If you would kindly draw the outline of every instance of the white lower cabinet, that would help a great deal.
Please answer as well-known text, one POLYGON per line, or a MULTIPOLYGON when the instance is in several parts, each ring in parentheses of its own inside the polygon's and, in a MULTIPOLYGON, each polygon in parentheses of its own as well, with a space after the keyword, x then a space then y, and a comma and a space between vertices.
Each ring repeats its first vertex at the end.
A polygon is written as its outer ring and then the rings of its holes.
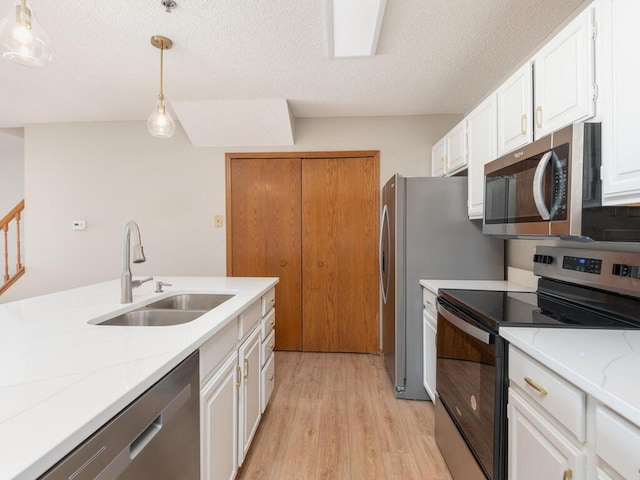
POLYGON ((436 349, 437 327, 436 293, 431 292, 428 288, 423 288, 423 384, 431 400, 435 403, 436 397, 436 368, 437 356, 436 349))
POLYGON ((232 480, 236 475, 238 467, 237 411, 238 403, 237 373, 238 355, 235 351, 217 372, 201 390, 201 479, 206 480, 232 480))
POLYGON ((273 390, 275 361, 273 351, 275 344, 275 323, 274 294, 273 289, 255 302, 200 347, 200 407, 201 439, 201 480, 233 480, 245 458, 273 390))
POLYGON ((509 349, 508 440, 508 480, 521 480, 555 479, 560 480, 623 480, 640 479, 640 425, 634 424, 580 389, 554 371, 512 345, 509 349))
POLYGON ((261 345, 260 336, 261 330, 258 326, 241 345, 238 351, 238 360, 241 374, 239 396, 239 434, 238 465, 241 466, 243 462, 259 423, 261 417, 260 386, 261 369, 260 354, 261 345))
POLYGON ((551 479, 565 480, 574 479, 584 479, 586 467, 586 452, 582 449, 577 447, 571 440, 558 430, 533 406, 511 388, 509 394, 509 453, 508 457, 509 471, 509 478, 513 480, 528 480, 551 479))

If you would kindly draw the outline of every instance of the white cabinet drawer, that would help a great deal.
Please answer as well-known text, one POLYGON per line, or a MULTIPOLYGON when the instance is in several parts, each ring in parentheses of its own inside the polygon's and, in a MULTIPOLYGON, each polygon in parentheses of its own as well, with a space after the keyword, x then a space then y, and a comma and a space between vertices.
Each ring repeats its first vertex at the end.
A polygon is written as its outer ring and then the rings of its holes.
POLYGON ((266 315, 275 305, 275 287, 269 290, 266 294, 262 296, 262 316, 266 315))
POLYGON ((437 317, 437 312, 436 301, 437 295, 432 292, 427 288, 423 288, 423 304, 425 309, 431 312, 434 317, 437 317))
POLYGON ((267 361, 266 365, 262 368, 261 397, 261 408, 263 414, 268 403, 274 388, 275 382, 275 355, 271 354, 267 361))
POLYGON ((263 340, 266 339, 275 327, 276 318, 275 317, 275 309, 272 309, 267 316, 268 317, 263 318, 262 323, 262 335, 261 337, 263 340))
POLYGON ((262 309, 260 300, 257 300, 245 310, 239 316, 238 339, 243 339, 246 335, 250 334, 254 327, 260 320, 262 316, 261 313, 262 309))
POLYGON ((238 319, 234 318, 231 322, 218 332, 210 339, 203 344, 200 348, 200 360, 199 364, 200 382, 201 387, 205 383, 213 372, 214 368, 233 350, 237 348, 238 319))
POLYGON ((640 478, 640 429, 623 418, 602 405, 596 405, 596 454, 624 479, 635 479, 640 478))
POLYGON ((525 392, 528 399, 539 405, 571 432, 581 442, 585 442, 586 418, 585 406, 586 398, 583 392, 565 380, 514 347, 510 347, 509 354, 509 378, 511 386, 517 385, 521 390, 525 392))
POLYGON ((262 365, 264 365, 267 361, 271 355, 274 349, 275 345, 275 333, 273 330, 268 337, 262 342, 262 365))

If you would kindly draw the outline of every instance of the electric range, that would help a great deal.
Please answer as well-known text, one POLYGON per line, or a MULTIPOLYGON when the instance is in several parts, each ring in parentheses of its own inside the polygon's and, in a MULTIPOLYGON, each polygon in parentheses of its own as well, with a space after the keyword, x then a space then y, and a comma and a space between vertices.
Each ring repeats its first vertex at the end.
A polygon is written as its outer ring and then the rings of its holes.
POLYGON ((436 439, 455 480, 506 480, 507 417, 506 411, 508 380, 507 342, 500 338, 500 327, 532 327, 610 329, 640 329, 640 253, 551 247, 537 247, 534 257, 534 273, 540 277, 537 292, 512 292, 446 289, 439 291, 438 313, 436 383, 439 401, 436 405, 436 439))

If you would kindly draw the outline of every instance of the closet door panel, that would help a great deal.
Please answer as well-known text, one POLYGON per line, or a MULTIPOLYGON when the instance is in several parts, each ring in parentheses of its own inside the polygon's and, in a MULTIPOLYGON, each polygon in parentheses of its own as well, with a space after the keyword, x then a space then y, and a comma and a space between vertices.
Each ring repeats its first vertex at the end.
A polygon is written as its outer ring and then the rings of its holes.
POLYGON ((302 159, 302 248, 303 316, 303 351, 337 351, 339 337, 336 323, 337 293, 337 250, 336 219, 338 204, 337 196, 338 174, 338 161, 331 159, 302 159))
POLYGON ((265 200, 264 167, 264 161, 259 159, 233 159, 230 164, 231 172, 231 208, 230 213, 232 220, 231 226, 232 246, 232 276, 265 276, 267 252, 265 238, 265 222, 266 218, 264 210, 265 200))
POLYGON ((378 353, 378 307, 379 303, 378 290, 378 266, 377 262, 379 177, 377 164, 372 157, 338 160, 337 227, 339 242, 336 241, 339 271, 336 277, 339 309, 337 314, 336 327, 339 342, 337 346, 338 351, 378 353))
POLYGON ((266 189, 265 199, 266 233, 266 275, 279 277, 280 281, 276 288, 276 305, 278 310, 276 336, 276 350, 302 350, 302 321, 301 222, 301 158, 264 159, 264 182, 266 189))

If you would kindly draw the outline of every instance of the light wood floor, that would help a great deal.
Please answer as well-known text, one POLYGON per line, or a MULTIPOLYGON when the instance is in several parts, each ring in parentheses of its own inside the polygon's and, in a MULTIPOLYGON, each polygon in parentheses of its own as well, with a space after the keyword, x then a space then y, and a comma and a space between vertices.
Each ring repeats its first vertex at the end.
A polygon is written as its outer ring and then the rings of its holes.
POLYGON ((404 479, 452 480, 434 440, 433 406, 431 402, 394 399, 391 385, 380 355, 285 352, 276 352, 276 385, 269 405, 254 439, 248 455, 238 475, 239 480, 260 479, 286 480, 293 479, 367 480, 404 479))

